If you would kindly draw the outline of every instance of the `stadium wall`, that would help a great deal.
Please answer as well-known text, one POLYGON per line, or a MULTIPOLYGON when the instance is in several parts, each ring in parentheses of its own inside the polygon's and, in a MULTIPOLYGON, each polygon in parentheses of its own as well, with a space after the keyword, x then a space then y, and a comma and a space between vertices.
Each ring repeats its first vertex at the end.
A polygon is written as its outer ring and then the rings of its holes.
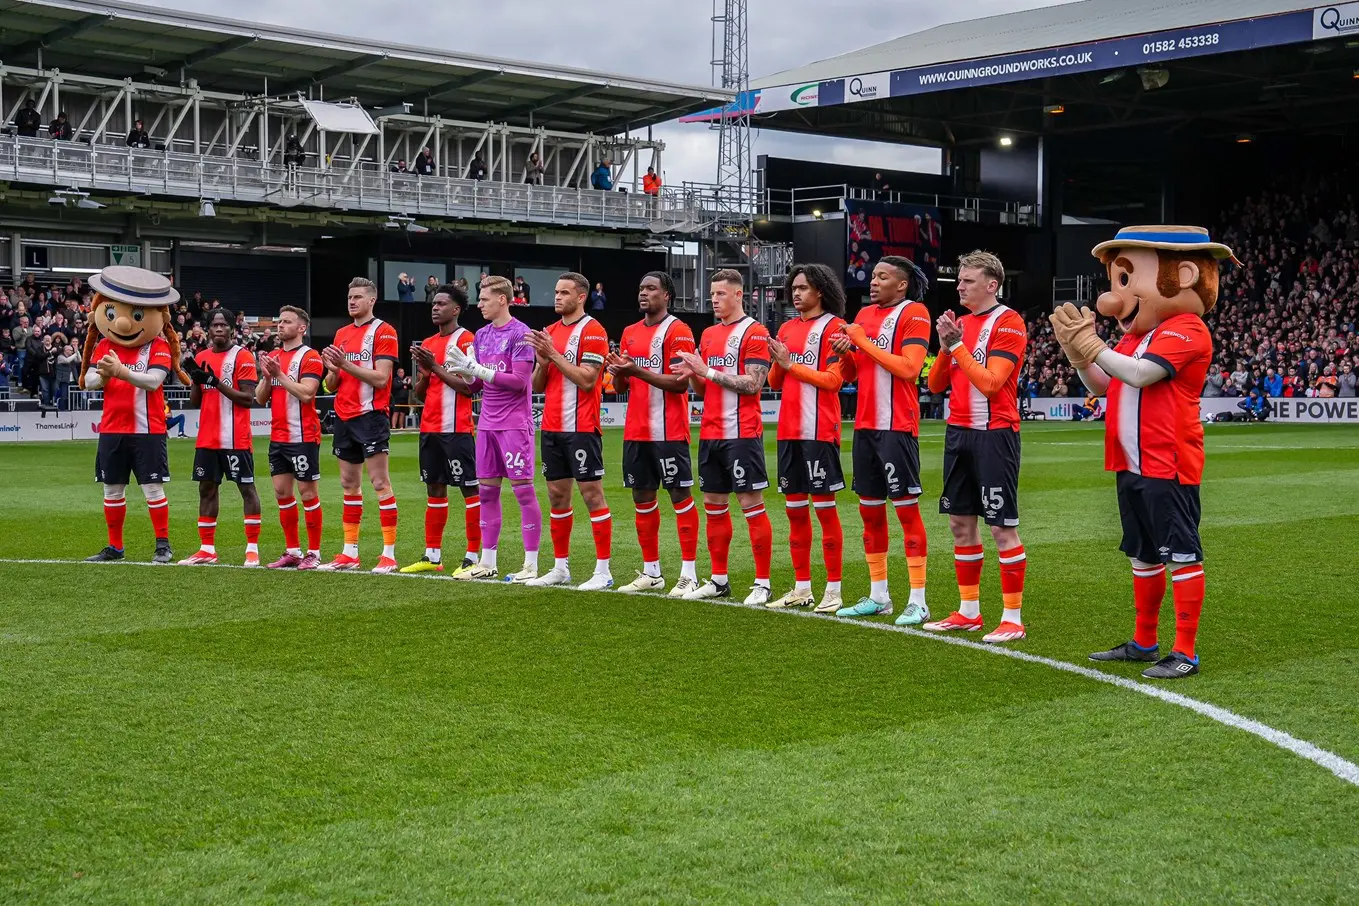
MULTIPOLYGON (((33 412, 0 412, 0 442, 42 442, 98 439, 99 413, 93 409, 44 415, 33 412)), ((1270 420, 1275 423, 1306 424, 1359 424, 1359 399, 1318 399, 1293 398, 1270 400, 1275 409, 1270 420)), ((1029 401, 1029 410, 1047 420, 1072 421, 1074 408, 1083 401, 1076 398, 1037 398, 1029 401)), ((626 418, 627 402, 602 403, 601 424, 607 428, 622 427, 626 418)), ((1201 414, 1207 416, 1224 412, 1236 413, 1239 398, 1202 398, 1200 402, 1201 414)), ((270 415, 268 409, 252 409, 252 433, 257 437, 267 437, 270 432, 270 415)), ((763 399, 761 403, 762 420, 767 424, 777 424, 781 403, 779 399, 763 399)), ((186 416, 185 431, 190 438, 197 436, 199 410, 188 409, 174 412, 186 416)), ((690 424, 698 425, 702 412, 699 405, 691 405, 690 424)), ((540 402, 534 409, 541 412, 540 402)), ((1101 410, 1106 402, 1100 399, 1101 410)))

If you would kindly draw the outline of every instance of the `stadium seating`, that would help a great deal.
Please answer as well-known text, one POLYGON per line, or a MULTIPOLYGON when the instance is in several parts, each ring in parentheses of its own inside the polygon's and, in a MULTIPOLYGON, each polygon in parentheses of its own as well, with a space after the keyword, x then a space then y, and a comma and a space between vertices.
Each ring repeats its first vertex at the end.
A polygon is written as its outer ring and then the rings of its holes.
MULTIPOLYGON (((1303 189, 1275 189, 1248 196, 1226 209, 1214 233, 1233 248, 1244 267, 1224 270, 1219 305, 1205 318, 1213 333, 1215 357, 1204 392, 1204 396, 1244 396, 1253 390, 1264 396, 1355 396, 1359 351, 1356 347, 1356 324, 1359 318, 1359 210, 1353 195, 1342 191, 1346 181, 1340 174, 1303 189)), ((1030 342, 1022 386, 1029 396, 1083 396, 1085 391, 1061 353, 1043 314, 1029 317, 1030 342)), ((1100 331, 1109 330, 1107 319, 1101 319, 1100 331)))

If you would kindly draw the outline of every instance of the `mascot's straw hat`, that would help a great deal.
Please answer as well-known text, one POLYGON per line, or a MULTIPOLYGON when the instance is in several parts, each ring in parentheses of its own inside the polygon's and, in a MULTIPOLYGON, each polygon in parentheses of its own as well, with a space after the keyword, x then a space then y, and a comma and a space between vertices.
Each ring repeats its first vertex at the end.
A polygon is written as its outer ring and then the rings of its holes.
POLYGON ((113 265, 89 277, 89 284, 103 297, 137 307, 168 307, 179 301, 180 295, 168 278, 154 272, 137 267, 113 265))
POLYGON ((1202 227, 1171 225, 1153 225, 1149 226, 1131 226, 1120 229, 1115 238, 1098 244, 1092 250, 1092 255, 1098 258, 1107 250, 1122 248, 1141 248, 1185 252, 1204 252, 1219 260, 1228 259, 1239 266, 1240 262, 1235 257, 1232 249, 1224 244, 1212 241, 1208 231, 1202 227))

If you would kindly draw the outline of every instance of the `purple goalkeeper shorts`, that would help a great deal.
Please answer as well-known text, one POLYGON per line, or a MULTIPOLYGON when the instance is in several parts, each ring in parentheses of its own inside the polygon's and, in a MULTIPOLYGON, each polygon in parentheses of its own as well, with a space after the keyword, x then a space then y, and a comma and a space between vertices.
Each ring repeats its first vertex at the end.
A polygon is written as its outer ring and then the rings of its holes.
POLYGON ((513 480, 533 480, 535 471, 534 431, 524 429, 489 430, 481 429, 476 433, 476 465, 478 478, 507 478, 513 480))

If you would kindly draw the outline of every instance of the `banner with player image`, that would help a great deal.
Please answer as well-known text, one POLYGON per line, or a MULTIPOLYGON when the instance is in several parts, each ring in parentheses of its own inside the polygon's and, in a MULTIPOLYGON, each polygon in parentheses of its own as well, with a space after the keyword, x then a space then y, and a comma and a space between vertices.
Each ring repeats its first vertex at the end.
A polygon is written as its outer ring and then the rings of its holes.
POLYGON ((882 257, 890 255, 905 257, 919 265, 932 285, 935 280, 941 252, 941 228, 940 213, 937 208, 908 204, 847 200, 844 204, 847 235, 847 268, 845 282, 846 288, 866 288, 869 284, 873 264, 882 257))

